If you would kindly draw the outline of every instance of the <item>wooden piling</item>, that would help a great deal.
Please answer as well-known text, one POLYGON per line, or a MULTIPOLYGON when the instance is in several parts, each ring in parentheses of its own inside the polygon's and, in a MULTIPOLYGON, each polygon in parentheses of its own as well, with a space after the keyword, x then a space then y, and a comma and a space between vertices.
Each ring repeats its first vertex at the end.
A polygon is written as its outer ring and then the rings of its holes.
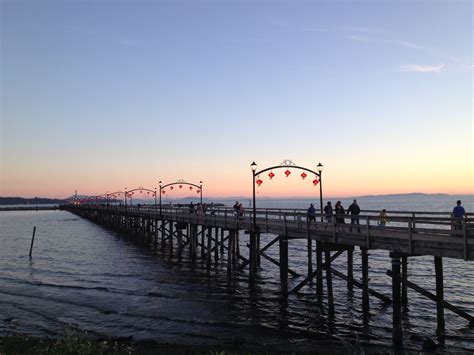
POLYGON ((316 286, 317 294, 319 299, 322 300, 323 294, 323 270, 322 253, 323 243, 317 240, 316 245, 316 272, 317 270, 316 279, 316 286))
POLYGON ((228 277, 230 277, 232 273, 233 267, 233 253, 234 245, 233 247, 234 241, 234 233, 236 233, 232 230, 229 231, 228 239, 227 258, 227 273, 228 277))
POLYGON ((215 237, 214 242, 215 247, 214 248, 214 261, 216 266, 218 265, 219 257, 219 229, 217 226, 215 229, 214 227, 215 233, 215 237))
POLYGON ((183 232, 181 228, 180 227, 177 231, 177 251, 178 259, 181 260, 182 256, 183 243, 182 242, 183 236, 183 232))
POLYGON ((406 308, 408 304, 407 286, 406 282, 408 277, 408 259, 406 255, 401 258, 402 262, 402 275, 401 294, 402 299, 401 300, 403 309, 404 308, 406 308))
POLYGON ((347 252, 347 275, 348 279, 347 284, 347 288, 349 291, 353 291, 353 251, 352 249, 348 249, 347 252))
POLYGON ((224 228, 221 228, 220 237, 220 243, 221 241, 220 248, 220 253, 223 254, 224 252, 224 228))
POLYGON ((205 228, 203 225, 201 228, 201 260, 204 260, 205 258, 205 228))
POLYGON ((174 227, 174 223, 173 221, 169 221, 169 254, 171 258, 173 255, 173 245, 174 227))
POLYGON ((400 285, 401 281, 400 276, 400 257, 395 253, 390 253, 392 266, 392 293, 393 319, 392 340, 395 348, 400 348, 402 345, 402 328, 401 297, 401 289, 400 285))
POLYGON ((333 295, 332 278, 331 257, 330 251, 328 248, 325 252, 326 275, 327 291, 328 314, 331 316, 334 316, 334 302, 333 295))
POLYGON ((36 230, 36 226, 34 226, 32 234, 32 236, 30 248, 29 256, 31 259, 32 255, 32 251, 34 243, 34 241, 36 230))
POLYGON ((279 255, 280 269, 280 273, 281 291, 282 297, 287 298, 288 292, 288 241, 286 235, 279 235, 279 255))
POLYGON ((362 258, 361 256, 362 262, 362 286, 363 284, 362 293, 362 308, 364 317, 370 317, 369 293, 369 278, 368 274, 369 274, 368 252, 367 248, 361 248, 362 258))
POLYGON ((440 334, 445 333, 444 303, 444 296, 443 273, 443 268, 442 257, 435 256, 434 259, 435 266, 436 288, 437 317, 437 333, 440 334))
POLYGON ((206 237, 207 237, 206 263, 207 271, 209 272, 211 267, 212 259, 212 255, 211 251, 212 247, 212 227, 208 227, 207 229, 207 233, 206 237))
POLYGON ((256 238, 256 233, 253 229, 250 233, 249 254, 249 282, 250 282, 252 286, 254 282, 256 277, 257 263, 257 252, 256 247, 257 249, 256 238))
POLYGON ((312 241, 310 237, 310 223, 308 220, 307 225, 307 277, 309 277, 311 276, 313 272, 312 261, 312 241))

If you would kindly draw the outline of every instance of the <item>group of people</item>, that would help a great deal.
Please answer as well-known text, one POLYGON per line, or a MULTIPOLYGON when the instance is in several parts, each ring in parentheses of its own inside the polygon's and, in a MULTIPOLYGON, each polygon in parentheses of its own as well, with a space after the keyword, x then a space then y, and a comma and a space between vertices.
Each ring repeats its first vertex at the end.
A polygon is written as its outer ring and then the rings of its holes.
POLYGON ((214 208, 214 203, 211 202, 210 204, 203 203, 199 203, 195 204, 192 201, 189 205, 189 213, 205 213, 209 211, 211 215, 215 213, 214 208))
MULTIPOLYGON (((324 208, 324 218, 326 222, 331 224, 333 221, 334 212, 335 214, 335 220, 336 224, 344 224, 346 211, 342 205, 341 201, 337 201, 334 211, 330 200, 324 208)), ((361 210, 357 203, 355 198, 346 213, 351 215, 351 225, 360 225, 359 219, 358 214, 359 216, 361 210)), ((316 210, 313 204, 311 204, 307 211, 308 221, 312 221, 316 223, 316 210)), ((359 233, 361 228, 357 227, 359 233)), ((350 229, 352 232, 352 227, 350 229)))
MULTIPOLYGON (((327 204, 324 208, 324 218, 327 223, 332 224, 333 222, 333 217, 335 217, 335 224, 345 224, 345 216, 346 214, 351 216, 351 225, 357 225, 357 230, 360 234, 360 226, 359 215, 361 210, 355 198, 353 202, 346 211, 342 205, 341 201, 337 201, 334 210, 330 201, 327 204)), ((465 210, 462 205, 462 201, 458 200, 453 210, 452 215, 453 229, 462 229, 462 222, 467 216, 465 210)), ((382 209, 378 217, 378 225, 381 229, 385 228, 386 224, 390 222, 387 213, 386 209, 382 209)), ((308 223, 312 221, 316 224, 316 210, 313 204, 311 204, 307 211, 307 215, 308 223)), ((351 226, 348 231, 352 231, 353 227, 351 226)))

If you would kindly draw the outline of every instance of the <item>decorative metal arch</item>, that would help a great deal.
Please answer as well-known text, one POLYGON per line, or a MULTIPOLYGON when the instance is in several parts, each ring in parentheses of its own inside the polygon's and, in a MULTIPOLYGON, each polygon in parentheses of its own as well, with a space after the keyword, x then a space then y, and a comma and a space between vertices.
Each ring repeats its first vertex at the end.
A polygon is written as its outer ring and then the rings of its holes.
POLYGON ((166 184, 167 185, 160 185, 160 189, 163 189, 170 186, 175 185, 187 185, 195 187, 199 189, 203 188, 202 187, 202 180, 200 183, 200 185, 199 185, 192 183, 186 182, 185 180, 181 179, 180 179, 175 182, 166 184))
POLYGON ((132 202, 132 197, 130 194, 131 192, 133 196, 133 193, 136 191, 142 191, 151 192, 155 198, 155 206, 156 204, 157 192, 156 188, 153 190, 146 188, 142 187, 138 187, 130 190, 125 189, 124 193, 125 195, 125 205, 126 203, 126 199, 128 196, 131 200, 132 202))
MULTIPOLYGON (((256 178, 262 173, 276 169, 286 168, 285 175, 288 177, 291 173, 288 169, 290 168, 303 170, 315 175, 317 179, 313 180, 313 184, 315 185, 319 184, 320 200, 321 213, 323 209, 322 179, 322 169, 323 167, 321 163, 318 164, 318 168, 320 168, 318 172, 308 168, 297 165, 291 160, 286 159, 279 165, 278 165, 262 169, 257 172, 257 165, 254 161, 251 165, 252 171, 253 202, 253 230, 256 231, 256 199, 255 186, 257 182, 256 178)), ((274 175, 272 172, 268 178, 272 179, 274 175)), ((302 174, 302 178, 304 179, 307 177, 302 174)), ((259 186, 261 183, 260 179, 257 181, 260 181, 259 186)))
POLYGON ((182 179, 180 179, 175 182, 169 183, 164 185, 163 186, 161 181, 159 181, 159 197, 160 213, 161 215, 162 207, 162 196, 165 190, 164 189, 171 186, 171 190, 174 185, 179 185, 181 189, 183 185, 188 185, 192 190, 192 187, 196 187, 198 189, 197 192, 200 193, 200 202, 202 205, 202 181, 200 181, 200 185, 188 182, 182 179))
MULTIPOLYGON (((255 176, 257 176, 267 171, 269 171, 282 168, 290 168, 303 170, 315 175, 318 179, 321 179, 321 175, 320 173, 313 170, 309 169, 308 168, 296 165, 292 160, 286 159, 279 165, 278 165, 262 169, 263 170, 257 171, 255 172, 255 176)), ((304 179, 306 176, 302 178, 304 179)), ((269 178, 272 179, 272 177, 269 178)))

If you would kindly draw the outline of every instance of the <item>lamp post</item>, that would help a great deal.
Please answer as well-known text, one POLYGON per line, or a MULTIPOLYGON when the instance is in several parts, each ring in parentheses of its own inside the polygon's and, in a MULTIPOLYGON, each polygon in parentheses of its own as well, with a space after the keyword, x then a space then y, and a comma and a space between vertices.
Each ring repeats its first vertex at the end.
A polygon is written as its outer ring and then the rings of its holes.
POLYGON ((125 209, 127 205, 127 188, 126 187, 124 193, 124 197, 125 209))
MULTIPOLYGON (((323 166, 320 162, 317 166, 317 170, 319 173, 319 178, 320 196, 320 203, 321 215, 323 214, 323 203, 322 186, 322 176, 323 166)), ((323 222, 323 216, 321 216, 321 221, 323 222)))
POLYGON ((202 199, 202 187, 203 183, 204 182, 200 181, 200 199, 201 207, 203 202, 202 199))
POLYGON ((157 189, 155 186, 154 191, 155 203, 154 204, 156 207, 157 201, 157 189))
POLYGON ((160 179, 159 184, 159 206, 160 218, 162 214, 162 182, 160 179))
POLYGON ((253 209, 253 229, 255 232, 256 228, 256 201, 255 182, 255 174, 257 167, 257 165, 254 160, 251 165, 250 165, 252 173, 252 177, 253 195, 253 205, 252 203, 253 209))
POLYGON ((257 236, 256 213, 256 199, 255 184, 255 180, 257 165, 254 161, 250 166, 252 174, 252 183, 253 207, 252 205, 253 213, 253 223, 251 232, 250 237, 250 270, 249 274, 250 278, 249 277, 250 284, 252 287, 255 278, 257 266, 257 236))

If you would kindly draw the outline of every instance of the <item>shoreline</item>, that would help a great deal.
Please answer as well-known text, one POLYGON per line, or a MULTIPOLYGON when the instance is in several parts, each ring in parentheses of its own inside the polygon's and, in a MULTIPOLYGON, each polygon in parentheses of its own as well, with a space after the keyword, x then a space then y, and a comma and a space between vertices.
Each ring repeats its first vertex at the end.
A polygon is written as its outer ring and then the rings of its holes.
MULTIPOLYGON (((293 346, 290 341, 284 346, 245 343, 245 339, 235 339, 233 343, 212 344, 201 344, 195 345, 180 343, 170 343, 153 340, 135 340, 131 337, 124 338, 102 337, 92 337, 86 333, 66 333, 62 338, 34 337, 16 334, 12 335, 0 336, 0 355, 19 354, 128 354, 158 354, 162 353, 187 355, 192 354, 212 354, 216 355, 233 354, 349 354, 353 353, 376 354, 390 354, 401 353, 391 347, 374 344, 344 344, 328 340, 314 343, 309 340, 306 346, 293 346)), ((414 350, 405 349, 406 353, 414 350)))

